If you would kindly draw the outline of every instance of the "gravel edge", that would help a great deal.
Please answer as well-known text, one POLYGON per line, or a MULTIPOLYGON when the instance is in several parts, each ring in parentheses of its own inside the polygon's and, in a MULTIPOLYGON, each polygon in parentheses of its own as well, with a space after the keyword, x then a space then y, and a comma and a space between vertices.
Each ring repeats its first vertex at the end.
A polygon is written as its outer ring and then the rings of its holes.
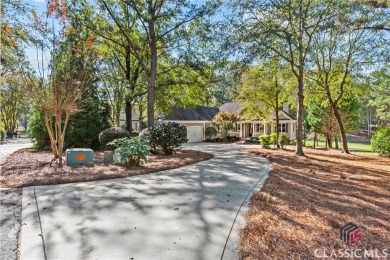
POLYGON ((16 189, 0 189, 0 260, 19 260, 19 246, 21 229, 22 209, 22 188, 16 189))

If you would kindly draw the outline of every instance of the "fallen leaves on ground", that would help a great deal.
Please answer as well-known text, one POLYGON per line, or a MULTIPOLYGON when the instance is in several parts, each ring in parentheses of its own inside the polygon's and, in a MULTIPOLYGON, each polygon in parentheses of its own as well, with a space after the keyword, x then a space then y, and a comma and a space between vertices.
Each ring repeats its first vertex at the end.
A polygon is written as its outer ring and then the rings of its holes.
POLYGON ((92 166, 67 166, 66 164, 61 168, 56 168, 55 164, 50 168, 50 162, 53 157, 52 153, 48 151, 35 151, 32 149, 22 149, 6 157, 1 166, 0 182, 0 186, 4 188, 13 188, 30 186, 45 185, 82 182, 117 178, 121 178, 178 168, 190 164, 210 159, 214 156, 212 154, 190 150, 178 150, 176 154, 167 156, 167 155, 158 154, 149 156, 147 164, 143 166, 137 166, 125 167, 120 165, 103 163, 103 152, 95 152, 95 164, 92 166))
POLYGON ((288 150, 242 149, 241 151, 254 153, 267 158, 272 164, 270 175, 262 189, 252 197, 249 210, 246 216, 246 226, 240 231, 239 249, 243 259, 316 259, 315 250, 320 248, 316 255, 331 254, 333 250, 348 249, 389 250, 390 240, 390 159, 383 158, 343 154, 337 150, 304 149, 305 156, 296 156, 292 148, 288 150), (362 228, 362 240, 351 247, 347 245, 340 239, 340 228, 350 222, 362 228))

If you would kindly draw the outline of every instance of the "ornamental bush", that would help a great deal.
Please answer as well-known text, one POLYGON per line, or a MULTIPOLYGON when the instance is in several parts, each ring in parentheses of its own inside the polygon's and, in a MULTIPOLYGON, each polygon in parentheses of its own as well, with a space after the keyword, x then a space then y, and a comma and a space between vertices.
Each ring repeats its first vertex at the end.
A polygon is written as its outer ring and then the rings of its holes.
POLYGON ((281 148, 284 149, 284 148, 288 143, 289 145, 289 141, 290 141, 287 135, 285 134, 280 134, 279 137, 279 143, 281 148))
POLYGON ((270 147, 270 136, 268 135, 262 135, 264 136, 260 136, 260 143, 262 146, 262 148, 269 149, 270 147))
POLYGON ((150 144, 153 149, 160 148, 163 150, 164 154, 169 155, 173 154, 175 149, 180 147, 182 143, 186 143, 188 141, 187 136, 187 128, 184 126, 174 122, 164 122, 150 128, 148 136, 149 136, 150 144))
POLYGON ((130 133, 126 130, 120 127, 110 127, 112 128, 108 128, 99 133, 99 141, 101 144, 105 144, 114 141, 115 139, 124 138, 130 138, 130 133))
POLYGON ((116 152, 118 155, 119 162, 128 166, 137 166, 145 164, 147 161, 147 156, 150 154, 151 148, 149 145, 149 141, 144 137, 136 137, 132 138, 121 138, 115 141, 115 145, 117 146, 116 152))
POLYGON ((205 136, 209 138, 210 140, 212 136, 216 136, 217 134, 217 130, 213 127, 207 127, 205 130, 205 136))
POLYGON ((270 144, 274 144, 273 145, 275 149, 275 145, 276 146, 278 142, 277 135, 276 133, 271 133, 269 137, 270 137, 270 144))
POLYGON ((375 152, 382 156, 386 156, 390 157, 390 127, 382 127, 384 128, 379 128, 374 134, 371 139, 371 149, 375 152))

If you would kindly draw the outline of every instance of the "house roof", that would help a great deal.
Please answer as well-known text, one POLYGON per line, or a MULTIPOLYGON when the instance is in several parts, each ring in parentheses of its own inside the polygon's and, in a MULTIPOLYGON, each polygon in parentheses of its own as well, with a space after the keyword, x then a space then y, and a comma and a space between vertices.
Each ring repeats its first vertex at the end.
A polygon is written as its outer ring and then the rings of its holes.
MULTIPOLYGON (((163 118, 163 120, 178 121, 212 121, 215 115, 220 111, 226 112, 229 111, 236 114, 240 114, 243 103, 239 102, 228 102, 219 107, 220 108, 214 107, 202 106, 198 105, 193 109, 186 109, 177 107, 173 108, 172 112, 168 115, 163 118)), ((281 110, 279 111, 287 116, 286 120, 295 119, 290 114, 285 111, 281 110)), ((275 116, 275 112, 271 112, 271 116, 273 117, 275 116)))
MULTIPOLYGON (((240 114, 242 111, 242 109, 241 109, 244 103, 240 102, 228 102, 219 107, 220 111, 224 111, 225 112, 229 111, 234 113, 236 114, 240 114)), ((284 113, 290 119, 295 119, 292 115, 287 112, 283 110, 279 110, 279 111, 284 113)), ((272 117, 275 117, 275 113, 274 111, 270 113, 272 117)))
POLYGON ((167 120, 177 120, 198 121, 212 121, 213 117, 219 112, 219 109, 215 107, 199 106, 198 104, 195 109, 191 109, 177 108, 179 107, 173 108, 173 109, 172 113, 168 115, 163 119, 167 120))
POLYGON ((224 104, 219 107, 219 110, 225 112, 229 111, 236 114, 239 114, 241 108, 243 104, 244 103, 238 102, 229 102, 224 104))

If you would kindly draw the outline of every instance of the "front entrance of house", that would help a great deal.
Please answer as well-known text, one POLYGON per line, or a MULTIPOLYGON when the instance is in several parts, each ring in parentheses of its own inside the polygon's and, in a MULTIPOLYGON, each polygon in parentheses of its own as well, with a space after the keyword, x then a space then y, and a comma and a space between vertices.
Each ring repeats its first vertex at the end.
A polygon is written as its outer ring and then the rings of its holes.
POLYGON ((246 123, 245 126, 245 136, 243 137, 252 137, 253 135, 253 124, 249 123, 246 123))

